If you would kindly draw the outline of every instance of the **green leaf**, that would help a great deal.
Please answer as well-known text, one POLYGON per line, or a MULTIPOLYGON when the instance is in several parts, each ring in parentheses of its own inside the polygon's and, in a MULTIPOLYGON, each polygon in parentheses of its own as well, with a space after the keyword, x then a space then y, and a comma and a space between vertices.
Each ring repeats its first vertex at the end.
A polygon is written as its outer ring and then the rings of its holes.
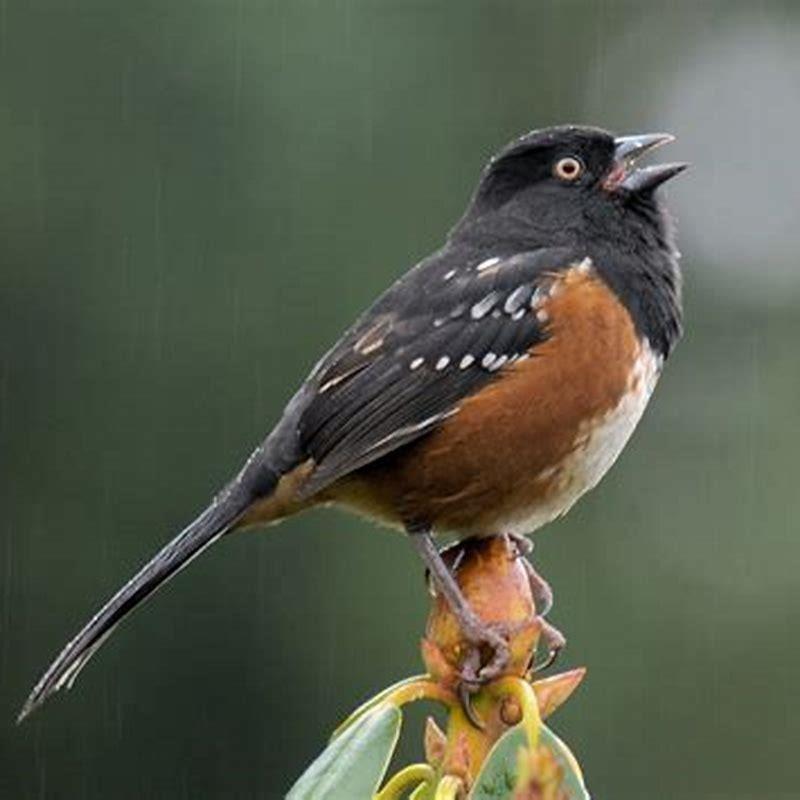
POLYGON ((379 707, 364 715, 343 733, 332 741, 329 745, 305 771, 288 793, 286 800, 367 800, 376 792, 384 776, 399 736, 402 716, 398 708, 387 704, 379 707))
POLYGON ((525 730, 522 725, 518 725, 506 732, 495 744, 489 753, 480 772, 470 795, 470 800, 508 800, 516 784, 518 769, 518 755, 520 748, 527 747, 528 742, 525 730))
POLYGON ((542 725, 540 731, 540 743, 545 746, 552 752, 563 771, 563 780, 562 787, 566 793, 568 800, 592 800, 584 784, 581 772, 576 759, 565 743, 546 726, 542 725))

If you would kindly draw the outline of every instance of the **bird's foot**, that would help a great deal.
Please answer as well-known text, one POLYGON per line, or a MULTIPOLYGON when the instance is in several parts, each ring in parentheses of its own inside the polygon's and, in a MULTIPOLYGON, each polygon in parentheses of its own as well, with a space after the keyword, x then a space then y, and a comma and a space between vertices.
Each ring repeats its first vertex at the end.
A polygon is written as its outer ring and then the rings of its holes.
POLYGON ((485 625, 474 619, 468 622, 460 621, 465 638, 470 646, 461 671, 461 680, 477 688, 493 680, 502 674, 508 667, 510 658, 509 633, 503 625, 485 625))
POLYGON ((560 630, 545 620, 540 615, 539 622, 541 626, 540 631, 540 641, 547 647, 547 654, 542 661, 532 665, 530 671, 531 675, 535 675, 545 670, 554 665, 563 649, 566 645, 566 639, 560 630))
POLYGON ((539 574, 527 558, 522 557, 523 563, 527 573, 529 582, 535 605, 537 616, 544 618, 552 610, 554 597, 552 589, 548 581, 539 574))
POLYGON ((546 648, 547 654, 542 661, 534 664, 530 669, 533 674, 546 670, 555 663, 560 653, 566 645, 566 637, 554 626, 543 618, 551 611, 553 604, 553 592, 549 582, 538 573, 527 557, 532 553, 534 546, 533 542, 527 537, 523 535, 510 533, 505 535, 512 557, 521 561, 527 573, 530 587, 536 610, 537 617, 541 626, 540 631, 541 642, 546 648))
POLYGON ((488 625, 481 623, 474 617, 468 620, 459 620, 463 633, 470 646, 462 662, 458 684, 458 694, 462 709, 465 715, 475 727, 483 729, 484 725, 474 708, 472 702, 472 696, 484 686, 505 673, 510 661, 509 634, 505 625, 488 625))
MULTIPOLYGON (((454 619, 461 636, 457 666, 453 664, 458 692, 463 710, 468 719, 479 728, 483 726, 472 705, 472 698, 483 686, 508 673, 514 657, 511 645, 519 631, 530 627, 533 617, 511 623, 484 622, 486 596, 491 596, 491 588, 475 582, 478 575, 490 569, 491 560, 474 559, 473 554, 487 552, 485 543, 491 539, 464 540, 440 553, 435 546, 428 530, 410 529, 412 540, 426 564, 433 589, 441 595, 454 619), (479 603, 480 617, 468 600, 456 579, 456 573, 471 599, 479 603), (474 566, 480 562, 482 566, 480 571, 474 566)), ((504 541, 505 545, 496 549, 498 564, 506 563, 507 567, 498 566, 498 575, 516 574, 519 582, 519 566, 509 571, 508 562, 522 562, 535 606, 535 620, 540 644, 547 648, 547 658, 532 667, 526 651, 522 663, 512 667, 521 675, 527 671, 540 672, 553 664, 566 641, 563 635, 543 617, 552 607, 552 592, 549 585, 536 571, 524 556, 532 550, 532 544, 527 538, 511 534, 494 538, 496 542, 504 541)))

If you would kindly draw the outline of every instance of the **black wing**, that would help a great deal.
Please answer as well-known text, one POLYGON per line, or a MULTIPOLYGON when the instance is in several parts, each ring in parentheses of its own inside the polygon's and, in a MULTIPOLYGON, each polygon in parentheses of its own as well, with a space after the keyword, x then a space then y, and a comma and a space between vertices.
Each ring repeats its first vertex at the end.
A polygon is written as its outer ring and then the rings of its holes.
POLYGON ((486 259, 476 263, 454 265, 458 259, 439 256, 422 263, 392 286, 353 326, 316 367, 301 391, 304 399, 296 417, 300 449, 315 460, 316 468, 302 491, 308 497, 339 478, 424 435, 458 410, 459 402, 496 377, 502 367, 526 356, 532 347, 546 337, 546 326, 537 318, 536 307, 549 276, 579 261, 582 255, 565 248, 551 248, 486 259))

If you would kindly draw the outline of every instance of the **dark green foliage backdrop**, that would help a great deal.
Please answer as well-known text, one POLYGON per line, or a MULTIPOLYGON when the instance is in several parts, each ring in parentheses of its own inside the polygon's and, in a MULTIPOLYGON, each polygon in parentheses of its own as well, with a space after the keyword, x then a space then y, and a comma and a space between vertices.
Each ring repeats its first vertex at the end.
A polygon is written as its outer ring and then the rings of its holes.
POLYGON ((401 538, 334 512, 317 512, 262 534, 234 537, 193 566, 117 634, 76 685, 20 729, 12 720, 35 676, 78 624, 205 501, 267 429, 321 351, 382 286, 441 241, 491 150, 528 128, 564 121, 592 122, 623 131, 669 129, 682 136, 669 157, 690 159, 696 167, 671 189, 686 260, 688 331, 639 433, 608 479, 567 518, 540 535, 536 557, 558 592, 554 619, 571 637, 564 663, 590 666, 585 686, 557 723, 582 760, 595 796, 614 800, 795 797, 798 783, 798 518, 800 272, 796 261, 800 174, 797 163, 800 14, 792 3, 627 4, 610 2, 191 1, 5 0, 0 1, 0 489, 0 797, 9 798, 278 798, 345 712, 370 693, 419 667, 416 644, 426 610, 419 566, 401 538))

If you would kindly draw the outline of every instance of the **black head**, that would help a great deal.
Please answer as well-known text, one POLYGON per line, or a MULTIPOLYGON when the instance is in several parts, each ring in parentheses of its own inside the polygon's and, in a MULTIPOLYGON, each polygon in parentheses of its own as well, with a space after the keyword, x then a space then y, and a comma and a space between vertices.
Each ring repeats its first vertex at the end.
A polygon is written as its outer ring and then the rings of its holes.
POLYGON ((635 161, 643 155, 674 138, 667 134, 615 137, 602 129, 574 126, 563 126, 532 132, 519 138, 500 151, 487 165, 467 213, 459 227, 476 225, 485 236, 487 224, 499 232, 525 236, 526 231, 537 244, 573 243, 576 238, 619 238, 631 224, 664 235, 667 224, 655 189, 687 167, 684 163, 636 168, 635 161))
POLYGON ((467 210, 449 237, 449 246, 470 258, 563 246, 574 250, 577 258, 590 257, 596 268, 628 308, 639 330, 663 356, 668 355, 681 333, 681 280, 671 221, 659 198, 658 187, 687 167, 684 163, 637 167, 635 162, 644 154, 674 139, 668 133, 618 137, 598 128, 564 126, 529 133, 504 148, 488 164, 467 210))

